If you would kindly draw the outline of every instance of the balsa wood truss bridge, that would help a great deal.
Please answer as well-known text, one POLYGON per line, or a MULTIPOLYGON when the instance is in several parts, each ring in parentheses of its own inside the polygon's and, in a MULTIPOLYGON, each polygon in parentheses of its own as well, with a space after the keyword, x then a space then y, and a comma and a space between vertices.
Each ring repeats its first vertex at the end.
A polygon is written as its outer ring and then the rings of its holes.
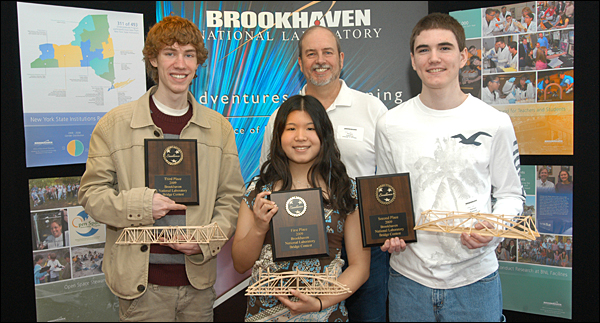
POLYGON ((207 244, 211 241, 227 241, 228 239, 216 222, 206 226, 165 226, 137 227, 125 228, 117 240, 115 244, 148 244, 171 243, 190 243, 207 244))
POLYGON ((535 240, 540 235, 535 226, 533 219, 529 216, 509 216, 483 213, 479 213, 448 211, 441 211, 429 210, 423 212, 414 230, 420 230, 438 232, 455 233, 459 234, 465 232, 470 234, 471 232, 486 236, 532 240, 535 240), (482 221, 487 221, 495 226, 493 228, 475 229, 475 224, 484 222, 482 221))
POLYGON ((347 293, 352 293, 345 285, 337 281, 337 277, 328 271, 328 267, 324 273, 317 273, 301 271, 297 270, 278 273, 273 273, 269 270, 265 271, 259 268, 259 280, 247 288, 245 296, 271 296, 282 295, 291 296, 291 290, 294 289, 299 291, 306 295, 316 296, 321 295, 339 295, 347 293))

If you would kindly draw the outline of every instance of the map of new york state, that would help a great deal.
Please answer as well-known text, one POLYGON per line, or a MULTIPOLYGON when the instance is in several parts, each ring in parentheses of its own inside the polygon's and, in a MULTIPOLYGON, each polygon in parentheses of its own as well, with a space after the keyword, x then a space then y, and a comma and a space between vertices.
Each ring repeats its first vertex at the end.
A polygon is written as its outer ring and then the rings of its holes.
POLYGON ((84 67, 91 67, 95 74, 111 83, 111 88, 119 87, 126 84, 115 84, 114 61, 114 53, 113 42, 109 30, 109 26, 107 15, 88 15, 82 19, 77 27, 73 30, 75 39, 69 44, 64 45, 47 43, 39 45, 41 55, 30 64, 31 68, 61 68, 84 67))

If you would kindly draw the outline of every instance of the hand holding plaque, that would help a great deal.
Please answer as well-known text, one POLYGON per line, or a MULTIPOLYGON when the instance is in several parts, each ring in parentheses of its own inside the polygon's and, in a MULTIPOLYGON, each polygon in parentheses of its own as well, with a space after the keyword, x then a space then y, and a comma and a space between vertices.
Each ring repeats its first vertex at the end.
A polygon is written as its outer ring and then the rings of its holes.
POLYGON ((196 140, 190 139, 145 139, 145 153, 146 187, 157 189, 157 192, 173 200, 178 203, 186 205, 199 205, 198 188, 198 174, 197 145, 196 140))
POLYGON ((273 257, 275 261, 286 260, 297 258, 305 258, 327 256, 329 249, 323 212, 321 188, 313 188, 311 189, 272 192, 269 197, 271 201, 275 202, 279 207, 278 213, 273 216, 270 226, 272 237, 273 257))
POLYGON ((363 247, 381 246, 386 240, 397 236, 407 242, 416 242, 417 238, 414 229, 415 223, 409 175, 407 172, 401 174, 385 175, 362 177, 357 178, 357 185, 362 236, 363 243, 363 247))

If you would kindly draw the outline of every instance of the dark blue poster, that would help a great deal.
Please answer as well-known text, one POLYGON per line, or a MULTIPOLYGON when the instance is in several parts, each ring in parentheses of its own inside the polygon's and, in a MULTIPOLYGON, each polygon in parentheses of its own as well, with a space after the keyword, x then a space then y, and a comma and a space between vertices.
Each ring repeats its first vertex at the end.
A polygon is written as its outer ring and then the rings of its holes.
POLYGON ((200 69, 190 89, 200 103, 221 113, 229 119, 236 132, 236 139, 244 178, 247 182, 257 173, 264 128, 270 115, 290 96, 297 94, 306 82, 299 68, 297 47, 299 38, 306 29, 316 24, 330 28, 339 38, 345 57, 341 77, 349 87, 374 95, 381 99, 387 107, 391 108, 412 97, 415 93, 411 93, 411 69, 409 45, 410 31, 419 19, 427 14, 427 4, 418 2, 399 3, 313 2, 294 1, 286 2, 249 2, 229 1, 225 2, 157 1, 157 21, 168 15, 178 15, 191 20, 198 25, 204 36, 209 57, 200 69))

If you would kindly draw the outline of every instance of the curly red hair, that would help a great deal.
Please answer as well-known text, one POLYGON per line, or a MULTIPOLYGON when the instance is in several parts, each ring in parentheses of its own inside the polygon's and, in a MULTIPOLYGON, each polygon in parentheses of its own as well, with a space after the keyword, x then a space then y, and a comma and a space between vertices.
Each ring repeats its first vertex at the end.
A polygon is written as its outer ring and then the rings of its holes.
POLYGON ((152 65, 149 60, 157 58, 159 51, 166 47, 177 43, 181 46, 191 44, 196 50, 196 54, 198 64, 203 64, 208 56, 208 51, 205 47, 203 37, 200 31, 196 25, 187 19, 177 16, 167 16, 153 26, 148 33, 143 51, 144 59, 148 74, 157 85, 158 83, 158 69, 152 65))

